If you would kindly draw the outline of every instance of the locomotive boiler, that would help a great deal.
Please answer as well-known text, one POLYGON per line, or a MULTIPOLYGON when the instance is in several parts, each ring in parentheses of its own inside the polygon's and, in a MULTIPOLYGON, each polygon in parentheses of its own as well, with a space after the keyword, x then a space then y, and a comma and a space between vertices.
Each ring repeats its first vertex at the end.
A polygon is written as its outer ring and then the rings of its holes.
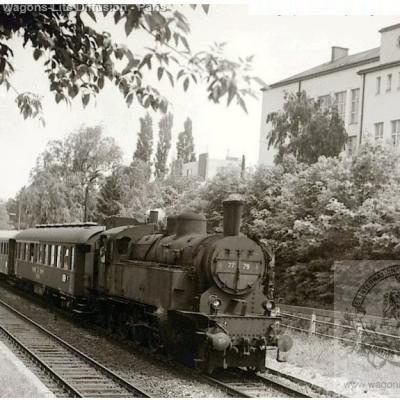
POLYGON ((270 346, 278 346, 279 318, 275 316, 274 302, 263 293, 266 279, 266 260, 262 249, 257 243, 240 233, 241 217, 243 204, 240 200, 224 201, 223 234, 207 234, 205 216, 188 212, 169 218, 165 232, 158 232, 156 224, 111 229, 101 234, 103 253, 110 257, 101 261, 98 266, 96 287, 102 289, 105 310, 102 314, 108 316, 108 325, 127 336, 158 350, 165 350, 179 360, 209 372, 218 367, 245 367, 262 371, 265 367, 266 348, 270 346))

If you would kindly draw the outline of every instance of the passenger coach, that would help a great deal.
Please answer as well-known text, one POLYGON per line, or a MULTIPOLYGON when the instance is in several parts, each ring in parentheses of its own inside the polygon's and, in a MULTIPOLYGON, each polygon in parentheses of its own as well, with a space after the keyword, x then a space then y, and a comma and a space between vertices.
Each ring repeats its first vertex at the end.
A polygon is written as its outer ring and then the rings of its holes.
POLYGON ((13 264, 15 248, 15 238, 19 231, 11 230, 6 230, 4 231, 0 231, 0 274, 9 275, 13 275, 14 271, 13 270, 13 264))
POLYGON ((79 308, 79 300, 86 298, 86 287, 90 286, 93 272, 93 263, 95 251, 95 242, 104 227, 91 224, 80 224, 82 225, 58 226, 40 225, 33 229, 29 229, 16 234, 15 277, 29 287, 36 293, 42 295, 50 295, 60 302, 61 306, 70 308, 71 306, 79 308))

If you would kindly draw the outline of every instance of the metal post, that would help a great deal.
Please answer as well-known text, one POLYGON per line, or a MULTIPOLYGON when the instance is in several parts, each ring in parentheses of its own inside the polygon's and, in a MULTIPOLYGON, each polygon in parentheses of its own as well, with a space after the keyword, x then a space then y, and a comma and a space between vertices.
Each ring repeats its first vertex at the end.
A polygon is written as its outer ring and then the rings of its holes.
POLYGON ((316 315, 314 309, 313 312, 311 316, 310 322, 309 333, 310 335, 315 334, 316 328, 316 315))

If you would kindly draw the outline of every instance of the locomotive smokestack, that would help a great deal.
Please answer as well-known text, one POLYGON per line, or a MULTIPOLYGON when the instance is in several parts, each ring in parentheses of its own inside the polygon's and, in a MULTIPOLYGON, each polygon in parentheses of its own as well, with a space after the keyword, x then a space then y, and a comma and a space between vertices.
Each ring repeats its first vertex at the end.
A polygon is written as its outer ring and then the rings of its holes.
POLYGON ((158 211, 152 210, 151 209, 149 216, 148 224, 149 223, 158 223, 158 211))
POLYGON ((239 235, 240 231, 241 222, 244 203, 242 200, 228 200, 223 201, 223 230, 224 236, 234 236, 239 235))

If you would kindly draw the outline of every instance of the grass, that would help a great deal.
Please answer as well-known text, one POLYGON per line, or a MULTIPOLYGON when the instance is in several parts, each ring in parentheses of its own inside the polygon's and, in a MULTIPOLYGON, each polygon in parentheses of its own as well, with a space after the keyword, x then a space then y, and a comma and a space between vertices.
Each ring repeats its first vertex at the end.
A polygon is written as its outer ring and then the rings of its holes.
POLYGON ((286 332, 294 338, 294 345, 288 355, 288 362, 285 364, 274 362, 274 367, 297 376, 303 379, 313 381, 314 383, 351 397, 375 396, 390 397, 399 397, 400 391, 400 364, 396 366, 371 353, 364 350, 345 345, 339 342, 314 336, 310 337, 305 334, 290 331, 286 332))
POLYGON ((50 397, 55 397, 41 382, 32 372, 28 370, 22 362, 17 358, 14 355, 1 341, 0 344, 0 363, 1 367, 0 378, 0 398, 27 398, 50 397))

